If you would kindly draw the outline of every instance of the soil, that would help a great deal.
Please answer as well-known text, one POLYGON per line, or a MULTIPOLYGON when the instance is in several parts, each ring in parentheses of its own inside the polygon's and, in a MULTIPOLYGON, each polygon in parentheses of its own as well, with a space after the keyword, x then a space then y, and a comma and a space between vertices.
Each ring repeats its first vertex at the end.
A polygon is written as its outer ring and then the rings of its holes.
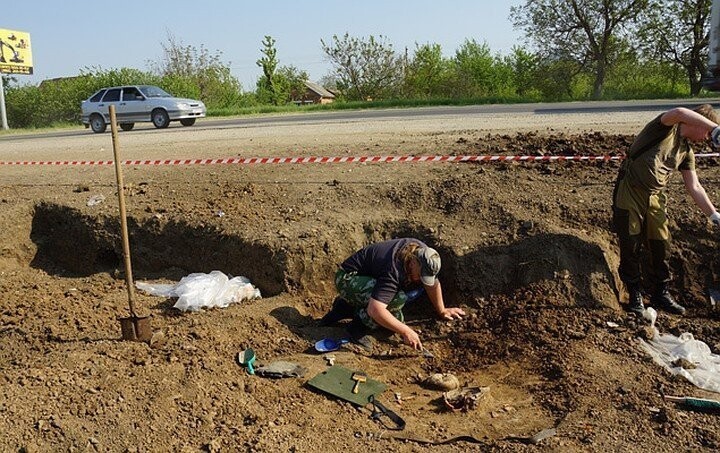
MULTIPOLYGON (((610 199, 619 162, 448 163, 126 166, 124 176, 134 280, 172 283, 191 273, 216 271, 249 277, 263 298, 188 314, 172 308, 175 300, 135 293, 141 315, 150 315, 154 337, 150 343, 121 341, 119 317, 128 316, 128 299, 113 166, 0 166, 0 429, 1 451, 331 451, 670 451, 720 448, 720 420, 717 415, 687 411, 662 399, 661 394, 719 398, 663 371, 638 346, 647 324, 622 310, 626 295, 617 277, 618 249, 610 224, 610 199), (392 431, 370 417, 371 412, 309 388, 306 382, 329 366, 312 344, 323 337, 343 338, 345 328, 316 325, 335 297, 332 276, 338 263, 365 244, 395 237, 417 237, 440 250, 446 305, 463 307, 468 316, 452 322, 437 320, 426 300, 405 308, 406 317, 435 358, 425 358, 394 337, 379 335, 372 354, 352 344, 335 353, 335 363, 388 385, 378 399, 407 422, 405 431, 392 431), (442 392, 423 383, 433 373, 453 373, 464 387, 489 387, 466 411, 452 411, 444 404, 442 392), (237 363, 237 354, 250 346, 256 351, 258 365, 280 360, 294 362, 308 369, 303 377, 273 379, 250 375, 237 363), (528 438, 550 427, 556 433, 534 444, 528 438), (87 201, 99 195, 105 200, 90 207, 87 201)), ((450 118, 250 127, 174 126, 164 132, 142 127, 118 135, 123 158, 481 154, 504 155, 622 155, 638 129, 657 113, 625 115, 569 115, 563 118, 503 116, 483 120, 450 118)), ((718 281, 717 234, 685 194, 677 176, 668 190, 673 238, 673 295, 689 309, 684 318, 659 312, 658 329, 667 333, 690 332, 720 352, 720 312, 710 309, 706 290, 718 281)), ((110 134, 88 134, 77 137, 0 138, 0 161, 112 159, 110 134)), ((716 159, 699 159, 699 175, 712 199, 717 200, 720 168, 716 159)))

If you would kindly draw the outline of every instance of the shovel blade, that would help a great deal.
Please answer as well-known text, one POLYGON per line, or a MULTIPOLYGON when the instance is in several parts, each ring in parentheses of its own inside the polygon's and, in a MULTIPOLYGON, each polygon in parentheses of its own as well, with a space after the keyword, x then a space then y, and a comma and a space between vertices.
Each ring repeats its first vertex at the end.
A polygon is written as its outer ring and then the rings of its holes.
POLYGON ((125 341, 149 342, 152 336, 152 331, 149 317, 140 317, 132 316, 134 317, 118 318, 121 325, 122 339, 125 341))

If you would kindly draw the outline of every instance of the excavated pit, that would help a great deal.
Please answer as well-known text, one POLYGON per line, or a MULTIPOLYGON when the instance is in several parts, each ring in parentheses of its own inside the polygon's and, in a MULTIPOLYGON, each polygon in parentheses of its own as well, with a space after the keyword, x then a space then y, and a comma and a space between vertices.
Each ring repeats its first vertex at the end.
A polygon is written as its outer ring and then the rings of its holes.
MULTIPOLYGON (((396 237, 418 237, 438 249, 444 261, 441 273, 446 300, 453 305, 498 294, 508 294, 539 282, 550 282, 559 296, 569 305, 588 307, 604 306, 618 308, 616 278, 603 250, 598 244, 563 233, 543 233, 523 237, 508 245, 481 247, 459 254, 449 245, 432 241, 431 233, 423 227, 400 221, 387 223, 380 228, 365 224, 361 232, 368 242, 396 237), (386 237, 376 238, 376 230, 383 230, 386 237)), ((249 278, 267 298, 286 292, 332 293, 332 285, 328 283, 338 263, 346 257, 347 250, 327 246, 328 242, 338 242, 338 238, 324 241, 324 247, 300 242, 293 248, 275 243, 268 244, 230 234, 219 228, 207 225, 195 226, 175 221, 160 223, 155 217, 144 221, 129 218, 128 222, 134 278, 139 279, 163 279, 178 280, 189 273, 219 270, 229 275, 242 275, 249 278), (306 253, 308 248, 321 248, 324 252, 318 255, 306 253)), ((91 216, 71 207, 44 202, 36 207, 30 237, 38 250, 30 265, 48 273, 64 277, 82 277, 104 272, 118 275, 123 266, 119 219, 105 216, 91 216)))
MULTIPOLYGON (((234 276, 241 275, 248 277, 261 291, 266 296, 274 296, 285 290, 284 281, 288 258, 284 252, 239 237, 226 235, 212 228, 193 226, 173 221, 161 224, 155 218, 141 223, 131 218, 127 220, 133 271, 135 279, 155 279, 162 278, 177 280, 192 272, 209 272, 217 269, 234 276)), ((30 236, 38 250, 30 265, 52 274, 75 277, 86 276, 102 272, 113 272, 124 265, 119 218, 88 216, 75 209, 59 205, 43 203, 36 207, 30 236)))

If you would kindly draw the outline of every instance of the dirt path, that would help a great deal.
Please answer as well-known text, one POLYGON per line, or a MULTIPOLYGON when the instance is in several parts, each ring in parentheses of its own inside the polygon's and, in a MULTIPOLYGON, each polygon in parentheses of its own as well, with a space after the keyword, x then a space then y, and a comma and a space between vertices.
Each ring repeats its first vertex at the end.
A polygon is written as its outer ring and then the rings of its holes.
MULTIPOLYGON (((124 169, 135 280, 176 281, 190 273, 216 270, 247 277, 262 290, 262 299, 186 315, 171 308, 174 301, 138 293, 138 302, 163 338, 150 345, 119 341, 119 317, 127 313, 114 177, 112 166, 0 166, 0 292, 3 296, 0 314, 0 449, 10 451, 388 451, 531 450, 521 439, 552 427, 558 432, 539 445, 556 451, 634 451, 720 448, 720 427, 716 416, 683 411, 663 403, 658 393, 715 397, 665 373, 639 350, 636 338, 645 330, 618 305, 617 248, 609 227, 609 200, 617 162, 549 162, 541 163, 434 163, 128 167, 124 169), (314 321, 328 309, 334 294, 331 276, 337 263, 369 241, 414 235, 437 247, 443 258, 442 280, 449 305, 462 306, 469 314, 464 320, 447 323, 435 320, 426 303, 407 308, 406 314, 436 358, 421 358, 392 337, 379 342, 371 355, 353 347, 335 353, 338 365, 363 371, 389 388, 378 398, 408 422, 403 441, 368 417, 370 413, 311 390, 304 383, 328 365, 311 347, 318 338, 344 336, 343 327, 319 328, 314 321), (476 407, 463 413, 446 410, 441 392, 422 384, 427 375, 440 372, 454 373, 463 386, 491 389, 476 407), (309 369, 305 377, 275 380, 247 375, 236 362, 236 354, 249 346, 257 352, 259 364, 288 359, 309 369), (467 436, 435 448, 419 440, 441 441, 467 436), (87 206, 94 196, 105 197, 101 204, 87 206)), ((436 154, 620 155, 652 112, 630 115, 484 116, 210 130, 202 128, 143 129, 120 134, 123 159, 436 154)), ((697 209, 691 208, 679 184, 673 184, 668 194, 673 216, 675 293, 691 310, 684 319, 660 313, 659 329, 676 334, 688 331, 720 351, 719 315, 707 309, 705 288, 718 280, 717 237, 697 209)), ((110 160, 110 134, 78 137, 0 141, 0 160, 110 160)), ((718 162, 705 160, 698 171, 712 199, 720 200, 718 162)))

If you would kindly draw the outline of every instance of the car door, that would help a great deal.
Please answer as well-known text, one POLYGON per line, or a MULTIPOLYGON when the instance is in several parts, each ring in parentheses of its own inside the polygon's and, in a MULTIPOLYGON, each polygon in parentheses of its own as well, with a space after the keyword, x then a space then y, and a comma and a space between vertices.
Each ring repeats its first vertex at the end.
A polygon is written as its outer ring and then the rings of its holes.
POLYGON ((117 107, 118 121, 127 122, 134 122, 149 121, 149 114, 146 110, 146 105, 145 98, 137 87, 123 87, 122 96, 122 100, 117 107))
POLYGON ((110 123, 109 106, 114 104, 117 112, 118 105, 120 102, 121 88, 113 88, 108 90, 107 91, 101 101, 97 106, 100 113, 105 117, 106 123, 110 123))

